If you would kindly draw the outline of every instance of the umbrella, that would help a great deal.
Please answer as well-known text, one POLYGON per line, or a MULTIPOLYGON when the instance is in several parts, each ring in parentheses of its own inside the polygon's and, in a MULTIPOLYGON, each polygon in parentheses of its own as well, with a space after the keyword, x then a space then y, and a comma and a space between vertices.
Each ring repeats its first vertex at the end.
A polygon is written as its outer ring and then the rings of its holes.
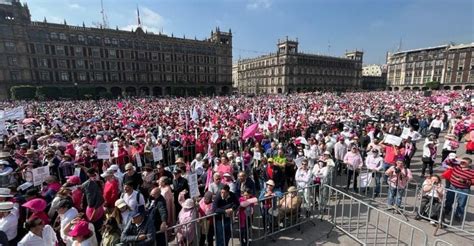
POLYGON ((32 210, 32 211, 37 212, 43 211, 45 210, 47 205, 46 201, 40 198, 35 198, 23 204, 22 206, 32 210))
POLYGON ((27 118, 23 120, 22 123, 25 124, 30 124, 38 120, 34 118, 27 118))

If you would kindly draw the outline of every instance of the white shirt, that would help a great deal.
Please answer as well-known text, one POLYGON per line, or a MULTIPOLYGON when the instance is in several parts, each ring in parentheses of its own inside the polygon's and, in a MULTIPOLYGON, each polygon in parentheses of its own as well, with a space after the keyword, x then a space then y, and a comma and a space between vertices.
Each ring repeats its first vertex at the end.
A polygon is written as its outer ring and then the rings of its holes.
POLYGON ((1 219, 0 220, 0 231, 3 231, 6 235, 9 241, 13 239, 17 236, 17 231, 19 216, 18 210, 15 206, 12 211, 6 216, 1 219))
POLYGON ((422 137, 422 135, 416 131, 411 131, 409 134, 410 137, 412 142, 415 142, 421 139, 422 137))
POLYGON ((56 245, 57 241, 56 235, 54 231, 50 225, 45 225, 42 232, 42 237, 36 236, 33 232, 29 231, 22 239, 18 244, 18 246, 49 246, 56 245))
POLYGON ((430 123, 429 129, 434 128, 440 128, 442 132, 444 128, 444 125, 442 120, 440 120, 434 119, 433 121, 432 119, 431 125, 430 123))
POLYGON ((130 195, 124 192, 122 196, 122 198, 126 204, 127 204, 131 211, 135 211, 138 207, 140 205, 145 205, 145 203, 143 195, 140 192, 139 196, 138 201, 137 203, 137 198, 138 192, 134 190, 133 191, 130 195))
POLYGON ((77 208, 72 207, 63 214, 60 214, 59 216, 61 220, 60 221, 60 235, 63 240, 68 246, 72 245, 72 238, 67 235, 64 233, 64 229, 68 223, 72 221, 77 216, 78 212, 76 209, 77 208))

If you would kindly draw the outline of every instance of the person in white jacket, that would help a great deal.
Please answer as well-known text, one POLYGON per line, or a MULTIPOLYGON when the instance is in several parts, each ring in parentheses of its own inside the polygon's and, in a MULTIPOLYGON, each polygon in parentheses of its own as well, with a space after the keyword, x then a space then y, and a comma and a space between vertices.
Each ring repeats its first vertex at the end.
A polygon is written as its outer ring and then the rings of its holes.
POLYGON ((374 197, 377 197, 380 193, 381 184, 380 181, 383 174, 383 159, 379 154, 379 153, 378 149, 373 148, 371 151, 368 155, 365 161, 365 163, 366 167, 371 174, 371 175, 375 180, 374 197))
POLYGON ((313 184, 312 183, 312 177, 311 170, 309 170, 308 165, 308 160, 304 159, 301 164, 301 165, 297 170, 295 176, 295 180, 297 185, 298 193, 303 196, 304 200, 304 208, 309 209, 311 191, 315 188, 313 187, 308 187, 313 184))

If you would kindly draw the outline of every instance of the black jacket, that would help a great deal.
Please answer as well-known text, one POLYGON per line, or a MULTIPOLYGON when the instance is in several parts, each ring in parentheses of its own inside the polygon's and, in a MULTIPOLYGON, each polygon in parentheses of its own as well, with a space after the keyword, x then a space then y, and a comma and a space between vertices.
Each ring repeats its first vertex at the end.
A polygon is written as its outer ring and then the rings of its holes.
POLYGON ((235 194, 231 192, 229 192, 229 197, 228 195, 227 199, 222 199, 221 195, 217 195, 216 198, 213 203, 212 207, 214 211, 217 215, 215 218, 216 221, 220 221, 224 219, 226 220, 230 220, 230 217, 225 216, 225 210, 232 208, 235 212, 239 206, 239 201, 235 194))
POLYGON ((138 227, 130 220, 127 224, 122 233, 120 241, 126 245, 143 246, 155 246, 155 229, 154 225, 153 220, 148 217, 146 217, 142 223, 138 227), (138 242, 138 237, 141 233, 146 235, 146 239, 138 242))
POLYGON ((161 226, 162 222, 166 222, 168 218, 168 214, 166 206, 166 202, 163 196, 160 195, 159 197, 154 200, 151 200, 146 206, 146 208, 148 212, 148 217, 151 218, 154 222, 154 226, 156 230, 159 230, 160 226, 161 226))

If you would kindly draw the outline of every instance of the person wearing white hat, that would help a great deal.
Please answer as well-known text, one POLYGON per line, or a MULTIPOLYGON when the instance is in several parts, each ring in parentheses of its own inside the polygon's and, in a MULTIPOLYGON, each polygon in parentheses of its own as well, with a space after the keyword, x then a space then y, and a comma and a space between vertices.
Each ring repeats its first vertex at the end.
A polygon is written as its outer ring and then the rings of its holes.
POLYGON ((13 202, 8 202, 2 201, 4 202, 0 202, 0 231, 3 231, 6 235, 8 239, 10 242, 17 237, 18 222, 19 218, 19 213, 17 208, 15 207, 13 202))
POLYGON ((122 191, 123 181, 123 175, 124 175, 121 171, 118 165, 114 164, 115 165, 111 165, 107 170, 108 171, 112 171, 114 175, 117 179, 119 183, 119 187, 120 191, 122 191))
POLYGON ((17 183, 12 178, 13 168, 10 167, 10 163, 8 161, 4 160, 0 160, 0 187, 7 187, 11 184, 17 183))
MULTIPOLYGON (((195 205, 194 201, 189 198, 182 202, 181 203, 182 209, 178 216, 178 224, 186 224, 196 218, 196 210, 194 209, 195 205)), ((195 223, 189 224, 189 226, 182 226, 177 229, 177 240, 179 245, 192 245, 195 235, 195 223)))
POLYGON ((2 202, 6 201, 7 198, 10 198, 14 196, 11 194, 11 190, 8 188, 0 188, 0 202, 2 202))

